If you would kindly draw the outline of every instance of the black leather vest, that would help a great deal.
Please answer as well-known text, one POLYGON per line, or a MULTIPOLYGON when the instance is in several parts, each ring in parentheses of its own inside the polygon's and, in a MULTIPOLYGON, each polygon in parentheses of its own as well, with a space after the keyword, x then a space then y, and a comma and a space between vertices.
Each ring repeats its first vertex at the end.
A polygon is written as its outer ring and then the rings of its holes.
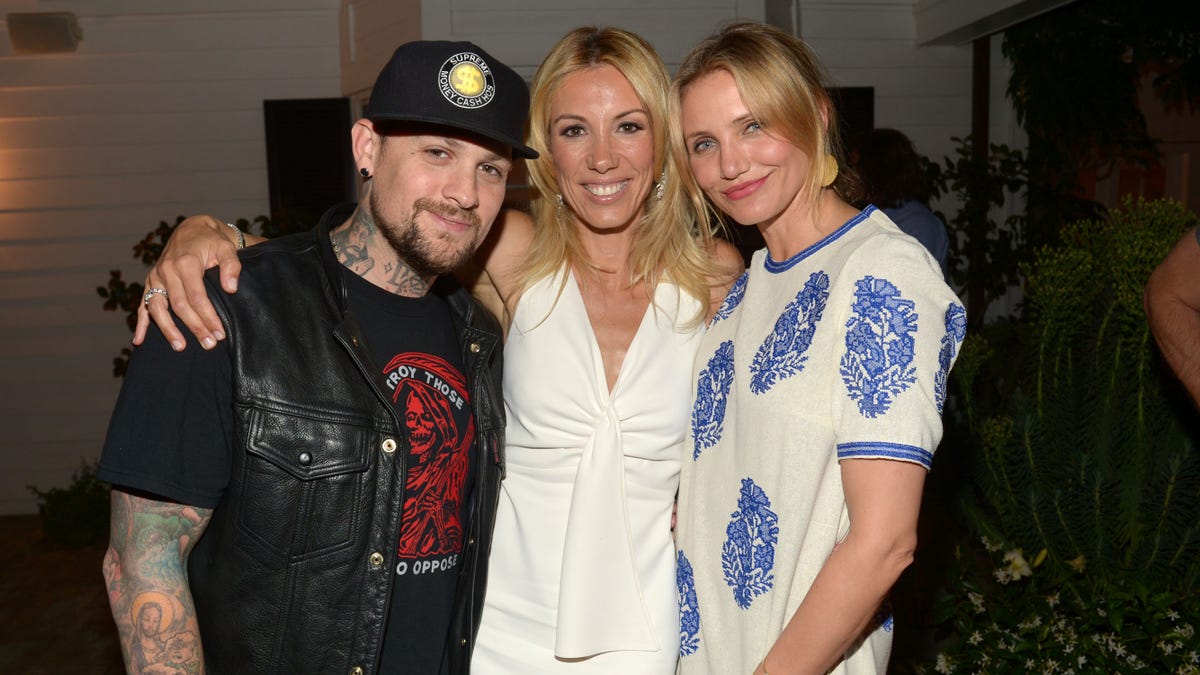
MULTIPOLYGON (((229 487, 187 563, 209 673, 376 673, 387 612, 405 612, 405 607, 390 608, 407 456, 403 424, 396 417, 353 315, 347 311, 345 291, 327 233, 350 213, 345 207, 326 214, 316 231, 282 238, 245 250, 237 295, 222 293, 213 274, 205 278, 225 325, 231 348, 235 413, 235 447, 229 487)), ((489 551, 503 466, 504 415, 501 394, 501 334, 497 321, 461 288, 446 293, 453 309, 476 423, 477 473, 445 662, 450 673, 467 673, 483 600, 489 551)))

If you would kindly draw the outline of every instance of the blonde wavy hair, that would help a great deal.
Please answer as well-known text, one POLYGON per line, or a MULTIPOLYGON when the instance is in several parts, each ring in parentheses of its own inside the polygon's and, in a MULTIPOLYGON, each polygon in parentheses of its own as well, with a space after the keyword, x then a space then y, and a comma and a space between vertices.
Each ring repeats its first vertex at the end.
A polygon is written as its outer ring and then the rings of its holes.
MULTIPOLYGON (((688 167, 688 151, 682 129, 682 97, 688 87, 699 79, 718 70, 726 71, 733 77, 743 101, 754 117, 767 131, 789 142, 808 155, 812 166, 803 186, 811 206, 817 203, 828 161, 837 162, 839 169, 832 187, 844 201, 854 203, 859 191, 858 180, 844 161, 835 110, 826 84, 828 79, 818 59, 802 40, 772 26, 753 22, 739 22, 728 25, 697 44, 684 59, 673 81, 669 98, 671 156, 679 166, 688 167)), ((703 193, 689 171, 684 171, 681 183, 687 199, 696 213, 707 213, 712 218, 720 217, 717 209, 703 193)))
POLYGON ((651 298, 656 285, 667 278, 707 306, 710 284, 721 274, 711 255, 713 231, 706 220, 699 222, 681 188, 679 165, 668 151, 667 94, 671 85, 666 68, 652 46, 637 34, 615 27, 583 27, 574 29, 557 42, 540 65, 533 79, 528 144, 539 152, 539 158, 528 163, 531 184, 535 193, 531 203, 534 231, 532 245, 519 277, 521 290, 543 278, 554 275, 566 264, 594 270, 598 268, 584 251, 570 209, 559 205, 556 196, 561 193, 550 145, 550 107, 558 89, 568 75, 607 64, 622 72, 648 112, 653 136, 655 179, 664 181, 662 199, 658 199, 651 188, 635 230, 630 255, 630 285, 643 281, 651 298))

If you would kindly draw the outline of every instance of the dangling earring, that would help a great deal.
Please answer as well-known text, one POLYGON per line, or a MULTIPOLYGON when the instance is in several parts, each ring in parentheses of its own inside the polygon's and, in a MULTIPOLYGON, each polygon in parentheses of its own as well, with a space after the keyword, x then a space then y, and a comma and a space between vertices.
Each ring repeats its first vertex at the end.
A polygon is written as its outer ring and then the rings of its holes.
POLYGON ((556 196, 557 207, 560 211, 564 206, 564 202, 563 197, 561 193, 557 193, 556 196))
POLYGON ((831 154, 825 154, 824 161, 822 167, 821 187, 827 187, 833 184, 838 175, 839 169, 836 158, 831 154))
POLYGON ((362 178, 366 179, 370 178, 370 173, 367 168, 359 168, 359 172, 362 178))
POLYGON ((654 186, 655 197, 657 201, 661 201, 663 198, 665 193, 666 173, 665 169, 664 169, 659 179, 654 186))

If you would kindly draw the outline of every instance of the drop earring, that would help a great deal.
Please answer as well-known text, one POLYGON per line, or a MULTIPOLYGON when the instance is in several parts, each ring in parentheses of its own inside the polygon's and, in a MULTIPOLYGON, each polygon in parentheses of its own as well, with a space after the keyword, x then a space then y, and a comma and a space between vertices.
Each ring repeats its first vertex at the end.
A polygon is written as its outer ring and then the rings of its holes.
POLYGON ((658 181, 655 183, 654 188, 655 197, 657 201, 662 201, 665 193, 666 173, 665 169, 664 169, 658 181))
POLYGON ((563 197, 561 193, 556 193, 556 199, 557 207, 560 211, 564 206, 564 201, 563 197))

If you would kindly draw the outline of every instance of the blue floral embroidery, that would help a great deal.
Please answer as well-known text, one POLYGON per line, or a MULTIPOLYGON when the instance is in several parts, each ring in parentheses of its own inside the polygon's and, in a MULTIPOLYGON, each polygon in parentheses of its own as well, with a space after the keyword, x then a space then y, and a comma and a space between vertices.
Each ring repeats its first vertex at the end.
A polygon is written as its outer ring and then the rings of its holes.
POLYGON ((894 628, 894 615, 892 606, 890 599, 886 598, 877 610, 871 625, 881 626, 886 633, 891 633, 894 628))
POLYGON ((748 272, 743 272, 730 289, 717 312, 714 315, 710 322, 710 326, 720 321, 729 317, 732 313, 740 304, 744 297, 748 280, 748 272))
POLYGON ((766 393, 776 382, 801 372, 807 360, 805 353, 811 345, 816 327, 825 309, 829 293, 829 277, 822 270, 811 274, 803 288, 777 319, 772 332, 759 348, 750 366, 751 377, 750 390, 756 394, 766 393))
POLYGON ((952 302, 947 308, 945 319, 946 334, 942 337, 939 355, 939 369, 935 376, 935 399, 938 412, 942 414, 947 391, 946 384, 952 361, 965 337, 966 329, 966 318, 964 306, 952 302))
POLYGON ((748 609, 755 598, 764 594, 773 587, 773 573, 775 550, 779 531, 777 514, 769 509, 770 501, 764 491, 749 478, 743 478, 741 487, 737 510, 731 514, 731 521, 726 529, 727 539, 723 546, 722 563, 726 583, 732 588, 735 602, 743 609, 748 609))
POLYGON ((692 416, 692 426, 694 442, 693 460, 698 459, 700 452, 715 445, 721 438, 728 396, 733 380, 734 370, 733 357, 734 347, 732 341, 728 340, 721 343, 698 377, 696 396, 692 416))
POLYGON ((913 302, 902 298, 898 289, 888 280, 867 276, 857 282, 845 339, 846 351, 840 362, 840 373, 851 399, 857 402, 860 413, 871 419, 887 412, 896 397, 916 381, 916 371, 912 364, 914 357, 914 335, 917 329, 918 316, 913 302))
POLYGON ((679 656, 683 657, 693 654, 698 650, 700 617, 692 566, 681 550, 677 554, 677 563, 676 578, 679 601, 680 629, 680 641, 679 656))

